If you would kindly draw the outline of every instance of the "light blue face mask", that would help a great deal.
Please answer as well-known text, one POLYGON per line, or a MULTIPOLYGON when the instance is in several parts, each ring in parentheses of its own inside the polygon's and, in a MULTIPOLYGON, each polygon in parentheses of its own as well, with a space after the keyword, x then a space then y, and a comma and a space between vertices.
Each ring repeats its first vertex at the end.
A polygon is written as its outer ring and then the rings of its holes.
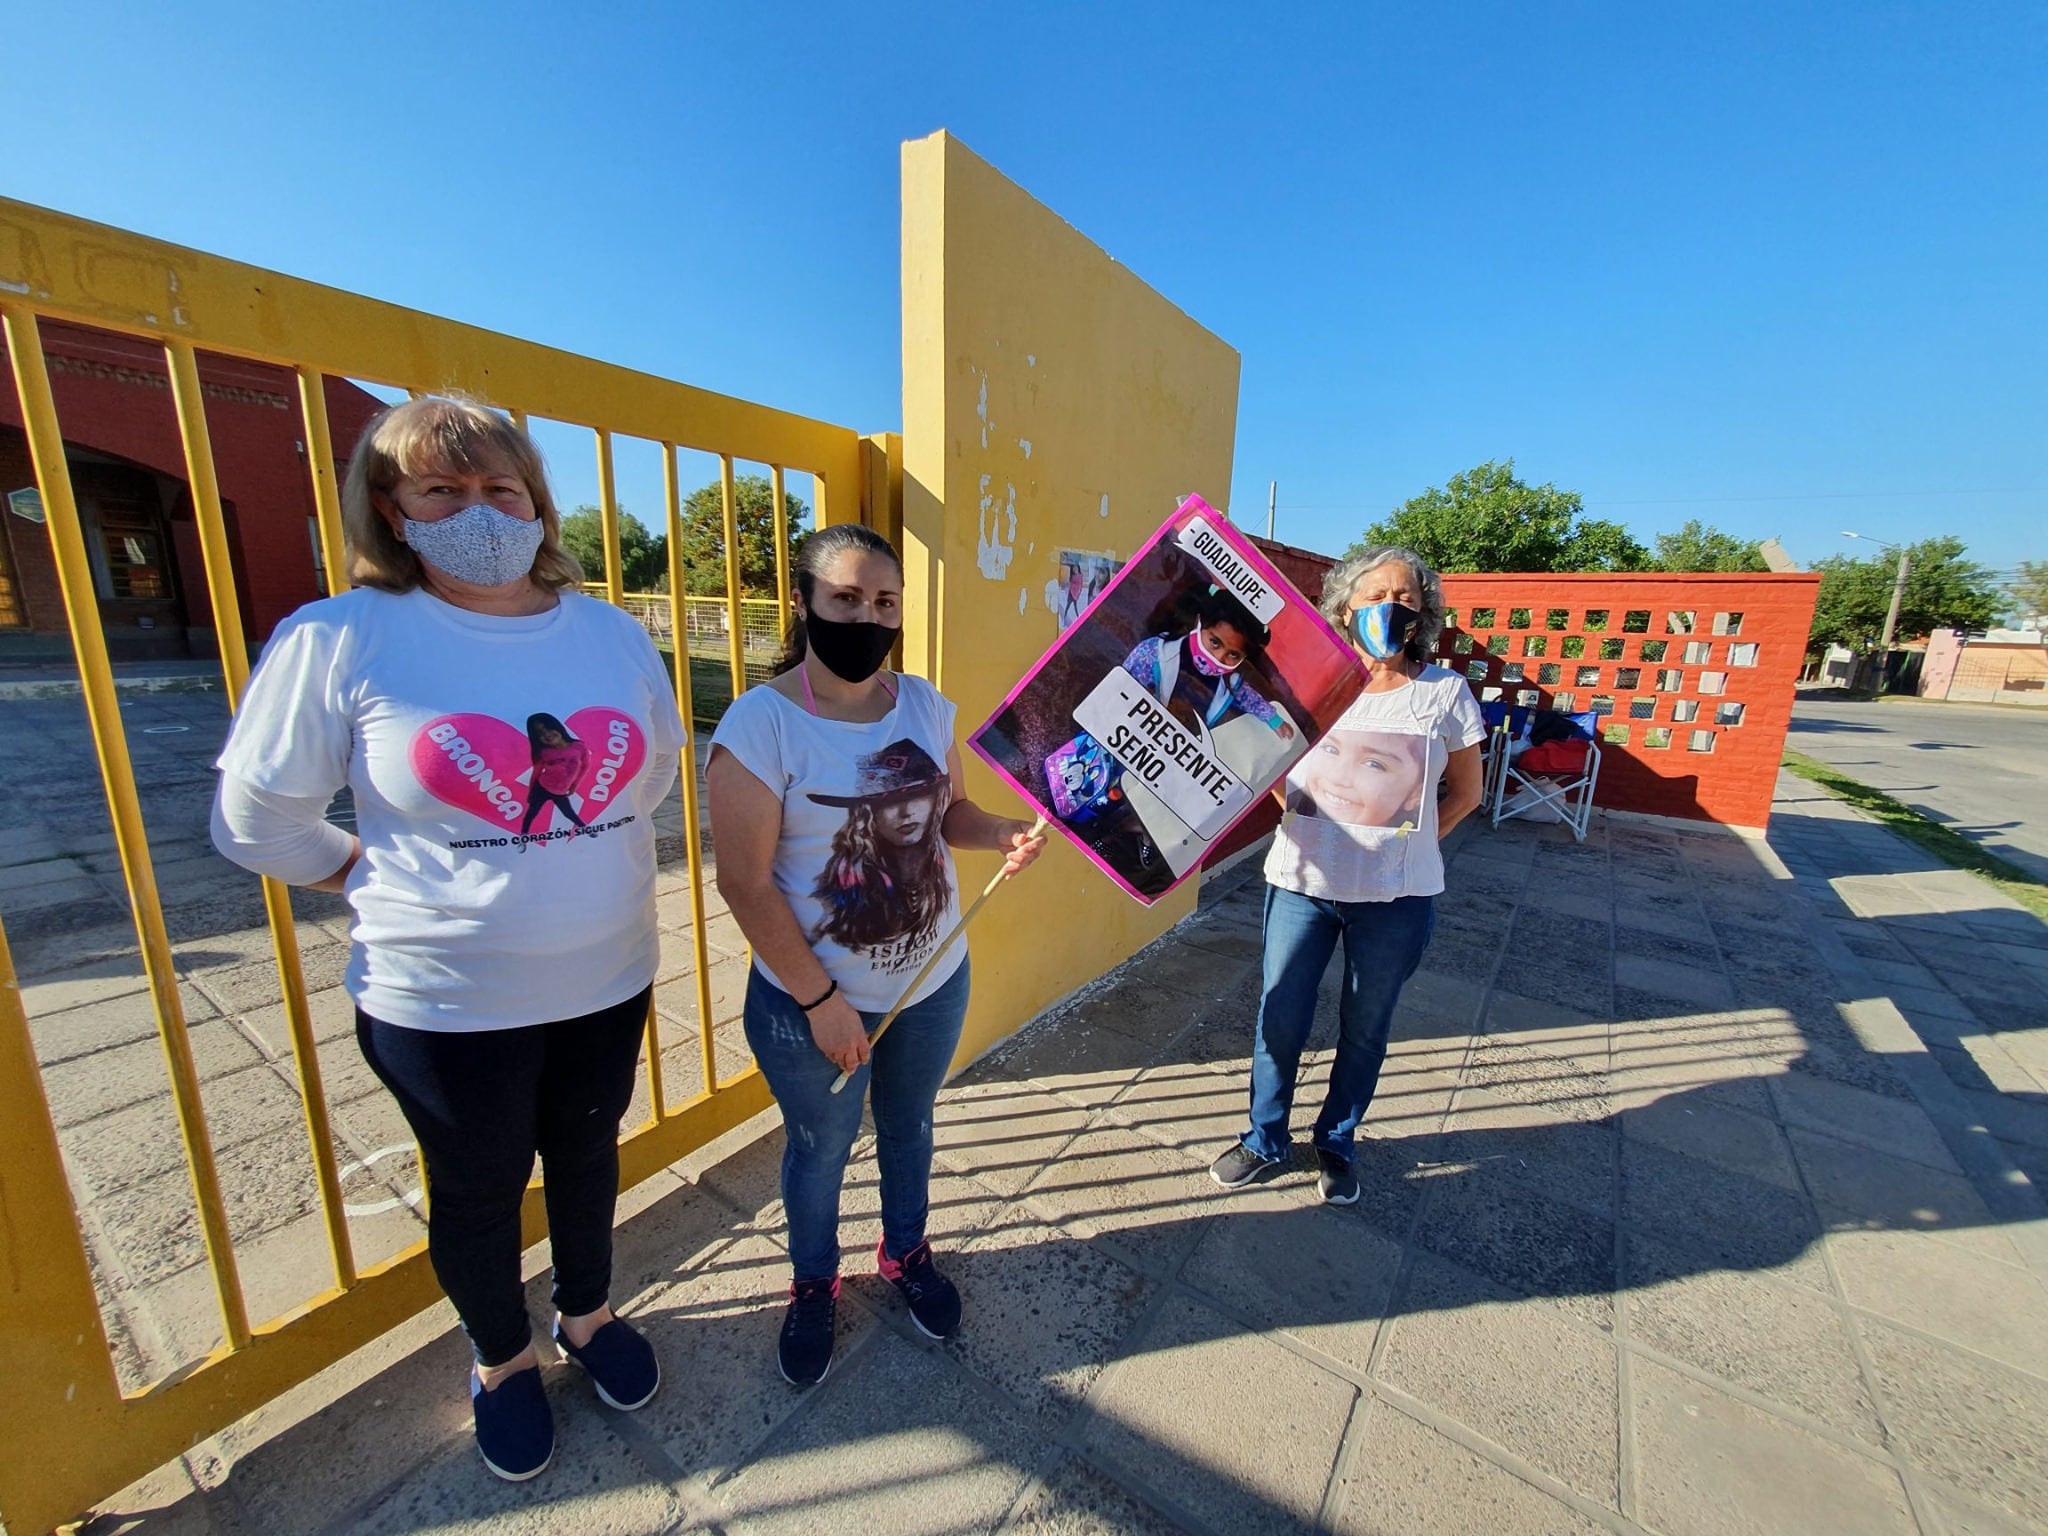
POLYGON ((528 521, 486 504, 476 504, 434 522, 403 518, 403 539, 421 559, 452 578, 478 586, 500 586, 529 575, 546 532, 538 516, 528 521))
POLYGON ((1351 627, 1358 644, 1375 660, 1389 660, 1401 652, 1421 615, 1418 610, 1397 602, 1389 601, 1369 605, 1353 610, 1351 627))

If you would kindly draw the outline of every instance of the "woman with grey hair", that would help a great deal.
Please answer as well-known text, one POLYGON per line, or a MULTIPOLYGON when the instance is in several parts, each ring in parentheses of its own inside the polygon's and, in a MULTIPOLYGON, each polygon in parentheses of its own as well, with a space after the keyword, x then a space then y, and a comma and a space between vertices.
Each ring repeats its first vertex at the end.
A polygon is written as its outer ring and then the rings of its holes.
POLYGON ((1325 581, 1323 614, 1350 638, 1369 668, 1369 681, 1357 700, 1275 790, 1285 812, 1265 864, 1263 991, 1255 1032, 1249 1129, 1213 1162, 1210 1175, 1224 1188, 1244 1187, 1285 1164, 1291 1158, 1290 1115, 1300 1056, 1313 1022, 1318 984, 1340 939, 1345 949, 1339 1037, 1324 1102, 1311 1133, 1321 1198, 1329 1204, 1356 1203, 1360 1189, 1352 1167, 1354 1138, 1375 1091, 1400 990, 1419 963, 1433 930, 1435 897, 1445 886, 1439 840, 1480 803, 1482 719, 1463 677, 1430 661, 1444 618, 1438 576, 1412 550, 1371 545, 1332 571, 1325 581))

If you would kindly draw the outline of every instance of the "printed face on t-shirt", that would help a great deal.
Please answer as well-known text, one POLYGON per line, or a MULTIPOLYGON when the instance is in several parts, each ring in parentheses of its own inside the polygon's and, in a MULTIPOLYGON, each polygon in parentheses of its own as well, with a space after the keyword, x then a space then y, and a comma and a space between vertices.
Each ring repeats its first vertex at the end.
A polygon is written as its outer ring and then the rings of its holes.
POLYGON ((894 847, 911 847, 924 841, 933 824, 936 796, 924 795, 883 804, 875 813, 877 829, 882 839, 894 847))
POLYGON ((1290 810, 1353 825, 1388 827, 1418 825, 1428 739, 1418 735, 1341 729, 1331 731, 1306 755, 1298 771, 1298 783, 1289 796, 1290 810))

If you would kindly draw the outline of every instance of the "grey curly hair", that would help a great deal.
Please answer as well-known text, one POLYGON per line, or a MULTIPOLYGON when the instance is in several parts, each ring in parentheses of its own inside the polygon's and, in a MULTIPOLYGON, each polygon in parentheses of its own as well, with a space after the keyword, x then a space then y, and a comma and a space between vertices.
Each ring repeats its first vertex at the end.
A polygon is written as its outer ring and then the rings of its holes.
POLYGON ((1320 612, 1341 633, 1350 637, 1350 597, 1360 578, 1384 565, 1395 562, 1404 563, 1411 571, 1419 596, 1420 616, 1403 647, 1407 656, 1419 664, 1431 661, 1444 624, 1445 608, 1439 575, 1413 551, 1401 546, 1366 545, 1325 574, 1320 612))

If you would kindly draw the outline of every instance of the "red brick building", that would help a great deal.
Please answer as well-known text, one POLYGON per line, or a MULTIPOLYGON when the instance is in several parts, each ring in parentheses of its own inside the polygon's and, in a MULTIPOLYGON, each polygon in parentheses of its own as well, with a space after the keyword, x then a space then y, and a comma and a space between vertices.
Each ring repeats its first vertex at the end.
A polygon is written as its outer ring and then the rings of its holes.
MULTIPOLYGON (((110 651, 117 658, 204 656, 216 651, 212 614, 163 350, 142 340, 72 326, 45 324, 42 339, 110 651)), ((257 644, 292 610, 325 593, 296 378, 285 369, 223 357, 201 356, 200 373, 246 634, 257 644)), ((38 511, 36 498, 14 494, 36 487, 9 361, 0 363, 0 524, 0 660, 69 657, 68 627, 47 528, 21 513, 38 511)), ((326 380, 326 402, 335 451, 345 458, 380 401, 345 380, 326 380)))

